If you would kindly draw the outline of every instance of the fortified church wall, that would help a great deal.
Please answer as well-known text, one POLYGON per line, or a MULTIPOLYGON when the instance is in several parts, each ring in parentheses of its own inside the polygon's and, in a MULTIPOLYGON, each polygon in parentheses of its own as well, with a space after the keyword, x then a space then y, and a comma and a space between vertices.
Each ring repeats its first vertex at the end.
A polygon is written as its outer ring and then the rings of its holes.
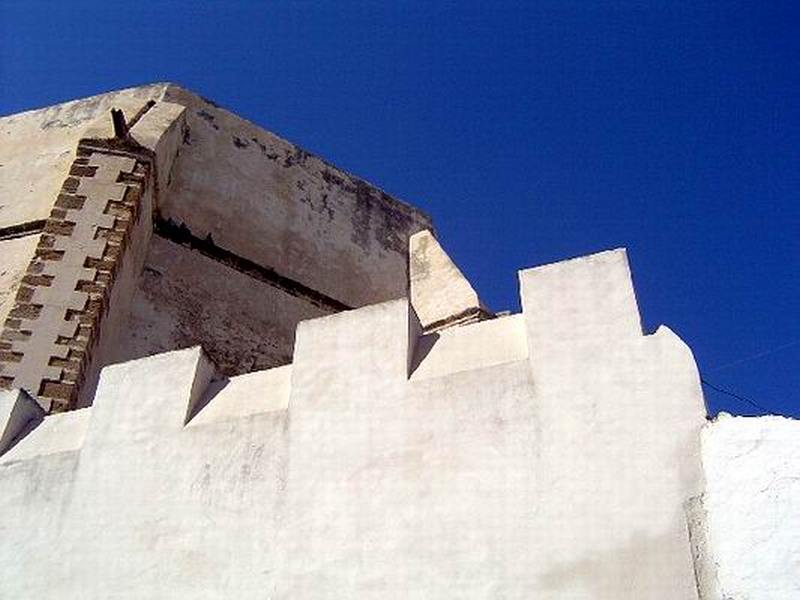
POLYGON ((14 500, 2 510, 19 559, 9 589, 28 597, 54 589, 70 598, 89 587, 99 596, 256 597, 265 590, 285 598, 323 598, 340 589, 355 597, 568 597, 693 598, 695 584, 683 502, 701 491, 698 443, 704 407, 690 350, 667 328, 643 336, 624 251, 615 251, 520 273, 523 313, 424 334, 415 310, 405 298, 300 323, 292 365, 231 378, 221 377, 198 347, 105 368, 92 408, 49 417, 4 455, 3 487, 14 500), (35 525, 41 510, 53 520, 44 527, 35 525), (568 336, 561 314, 575 315, 568 336), (41 495, 28 486, 35 475, 41 495), (647 452, 631 451, 646 440, 647 452), (73 549, 65 562, 60 548, 73 549))
POLYGON ((0 284, 0 320, 7 320, 0 344, 0 385, 22 387, 59 410, 90 403, 99 369, 107 364, 201 343, 226 375, 243 373, 291 362, 295 326, 299 321, 405 295, 407 287, 407 247, 410 234, 432 227, 429 218, 418 210, 203 99, 168 83, 94 97, 0 119, 0 284), (34 345, 48 356, 32 356, 30 338, 36 328, 50 346, 34 345), (109 111, 115 107, 124 111, 123 132, 114 129, 109 111), (46 333, 33 322, 52 324, 46 333))
MULTIPOLYGON (((2 243, 5 284, 17 288, 6 322, 2 377, 12 378, 0 401, 0 598, 396 598, 789 599, 798 595, 795 567, 800 556, 798 424, 788 419, 724 417, 707 424, 698 372, 690 349, 668 327, 644 334, 624 249, 520 271, 521 314, 494 316, 428 229, 426 217, 370 188, 314 158, 283 153, 280 167, 268 155, 277 139, 253 133, 227 113, 177 88, 157 86, 133 92, 160 98, 130 124, 130 133, 82 131, 55 206, 14 208, 22 222, 46 214, 41 234, 10 225, 2 243), (264 285, 272 291, 250 307, 231 295, 236 310, 211 331, 191 330, 216 356, 161 331, 180 321, 178 294, 157 279, 191 282, 193 272, 212 278, 189 289, 197 304, 216 311, 227 302, 215 286, 264 285), (250 327, 269 344, 273 332, 252 323, 253 312, 290 298, 320 312, 274 306, 270 324, 297 331, 279 346, 288 356, 258 354, 278 366, 257 371, 257 360, 239 370, 221 348, 230 329, 232 348, 249 347, 237 332, 250 327), (66 384, 71 371, 86 408, 54 413, 50 396, 21 376, 66 384), (305 236, 295 232, 282 239, 280 222, 261 240, 255 223, 241 223, 242 237, 217 223, 239 223, 249 210, 279 216, 288 230, 317 222, 305 236), (26 363, 24 345, 56 327, 22 326, 41 318, 60 327, 49 349, 26 363), (239 192, 242 181, 277 181, 278 172, 289 181, 282 197, 271 183, 265 200, 239 192), (95 393, 88 373, 127 353, 152 355, 103 367, 95 393), (241 168, 236 178, 217 181, 204 170, 241 168), (231 151, 223 143, 234 124, 244 132, 231 151), (61 364, 82 348, 86 362, 75 369, 61 364), (328 306, 308 290, 356 309, 328 306), (230 191, 228 204, 213 196, 211 187, 230 191), (309 202, 297 199, 298 181, 305 181, 309 202), (63 304, 36 300, 51 291, 63 304), (40 306, 38 315, 19 314, 27 306, 40 306), (153 355, 159 343, 179 349, 153 355), (77 328, 70 339, 62 330, 74 321, 77 328), (66 261, 78 248, 85 260, 66 261)), ((18 179, 31 175, 20 162, 12 170, 18 179)))

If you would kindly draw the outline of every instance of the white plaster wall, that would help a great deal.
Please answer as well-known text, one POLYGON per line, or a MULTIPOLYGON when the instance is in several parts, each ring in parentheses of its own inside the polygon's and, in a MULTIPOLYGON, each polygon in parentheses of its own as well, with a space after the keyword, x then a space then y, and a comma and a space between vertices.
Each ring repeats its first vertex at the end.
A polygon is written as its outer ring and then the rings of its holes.
POLYGON ((708 592, 708 600, 788 600, 800 597, 800 422, 782 417, 745 418, 721 414, 715 421, 704 428, 702 438, 706 491, 703 497, 707 531, 707 559, 713 562, 716 580, 708 592))
MULTIPOLYGON (((529 358, 491 366, 476 360, 475 369, 406 382, 401 372, 407 352, 403 332, 414 329, 402 303, 385 304, 358 311, 364 318, 358 325, 345 314, 303 323, 298 330, 292 385, 287 528, 281 531, 286 561, 279 588, 286 597, 329 598, 342 589, 360 597, 559 598, 696 598, 696 594, 683 503, 700 489, 698 436, 704 415, 696 367, 688 348, 665 327, 653 336, 642 336, 624 252, 614 252, 522 273, 523 299, 529 358)), ((502 319, 463 328, 507 327, 502 319)))
POLYGON ((700 490, 699 431, 705 412, 698 374, 690 349, 673 333, 662 325, 654 335, 643 336, 625 250, 615 250, 524 271, 520 275, 537 409, 543 422, 539 481, 547 490, 539 511, 553 527, 544 528, 542 542, 549 548, 549 577, 570 589, 558 598, 696 597, 683 503, 700 490))
MULTIPOLYGON (((58 545, 59 533, 66 525, 65 519, 71 500, 79 465, 80 450, 88 422, 86 409, 47 417, 33 433, 24 438, 0 458, 0 594, 0 598, 47 598, 52 587, 61 584, 50 571, 58 561, 58 545)), ((9 397, 12 392, 0 392, 0 401, 9 397)))
POLYGON ((14 461, 14 450, 0 458, 0 490, 39 490, 0 495, 0 567, 14 576, 0 578, 0 598, 485 598, 694 600, 696 596, 682 503, 699 492, 696 441, 703 418, 696 368, 687 347, 665 327, 652 337, 616 324, 637 321, 627 269, 624 253, 610 253, 552 271, 523 272, 523 315, 464 326, 441 350, 425 377, 408 378, 411 366, 425 370, 417 316, 403 299, 300 323, 292 366, 225 380, 216 375, 198 349, 179 351, 105 368, 78 460, 70 459, 67 475, 51 456, 34 456, 41 427, 29 434, 26 459, 14 461), (564 345, 548 332, 561 330, 532 298, 558 298, 557 289, 583 290, 569 308, 583 333, 564 345), (453 346, 457 340, 494 346, 491 359, 453 346), (34 541, 25 539, 40 513, 46 513, 34 541), (570 278, 590 276, 598 285, 576 286, 570 278), (608 295, 608 279, 627 287, 608 295))
MULTIPOLYGON (((22 442, 0 460, 0 558, 3 576, 0 580, 1 598, 268 598, 277 550, 274 543, 279 492, 285 483, 285 410, 268 410, 270 404, 234 421, 209 419, 207 424, 183 427, 188 405, 207 388, 212 372, 197 348, 153 357, 105 369, 94 406, 81 412, 92 415, 81 451, 31 456, 35 451, 46 452, 49 444, 37 428, 31 435, 22 461, 14 453, 23 450, 22 442)), ((46 417, 45 422, 59 421, 76 413, 46 417)))
POLYGON ((411 367, 411 380, 417 380, 442 376, 461 371, 470 370, 526 359, 528 355, 525 322, 523 314, 517 314, 464 326, 457 326, 421 336, 417 341, 411 367))

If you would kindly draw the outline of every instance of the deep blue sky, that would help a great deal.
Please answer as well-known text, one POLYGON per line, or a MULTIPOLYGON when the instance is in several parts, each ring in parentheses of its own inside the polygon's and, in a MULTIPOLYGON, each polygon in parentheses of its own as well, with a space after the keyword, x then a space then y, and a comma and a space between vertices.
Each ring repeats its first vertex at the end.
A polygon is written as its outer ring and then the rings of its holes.
MULTIPOLYGON (((433 214, 443 243, 493 309, 518 309, 517 269, 615 247, 627 246, 646 328, 666 323, 692 346, 702 373, 710 382, 746 397, 769 410, 800 417, 800 284, 797 277, 800 264, 800 13, 795 2, 710 3, 584 2, 301 3, 166 2, 144 7, 136 2, 0 2, 0 115, 143 83, 174 80, 433 214)), ((712 409, 747 414, 759 412, 750 404, 705 388, 712 409)))

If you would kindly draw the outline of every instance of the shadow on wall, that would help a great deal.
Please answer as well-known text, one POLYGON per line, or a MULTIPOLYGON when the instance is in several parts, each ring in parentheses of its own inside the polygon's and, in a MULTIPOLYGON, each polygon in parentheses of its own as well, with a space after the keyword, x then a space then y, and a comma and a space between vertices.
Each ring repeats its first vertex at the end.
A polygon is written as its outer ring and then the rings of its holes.
POLYGON ((198 414, 219 394, 229 385, 230 381, 228 377, 218 375, 211 380, 203 394, 194 406, 187 414, 184 425, 187 424, 198 414))
POLYGON ((414 349, 411 363, 409 367, 409 376, 413 374, 431 351, 436 343, 440 339, 440 334, 435 332, 427 335, 420 336, 414 349))
POLYGON ((687 553, 687 563, 691 560, 689 556, 689 545, 686 540, 676 540, 674 535, 650 536, 634 535, 625 547, 603 552, 595 552, 582 559, 565 563, 548 571, 539 578, 540 589, 564 593, 580 591, 588 598, 595 600, 618 600, 622 598, 646 598, 649 591, 660 590, 665 594, 670 593, 675 599, 687 597, 686 592, 695 589, 694 582, 686 582, 681 563, 674 558, 683 550, 687 553))

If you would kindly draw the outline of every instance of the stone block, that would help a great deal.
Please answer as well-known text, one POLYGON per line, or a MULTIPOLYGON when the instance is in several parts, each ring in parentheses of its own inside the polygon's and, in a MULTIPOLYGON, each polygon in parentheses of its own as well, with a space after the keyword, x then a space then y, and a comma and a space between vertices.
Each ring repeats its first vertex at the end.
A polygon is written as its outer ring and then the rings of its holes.
POLYGON ((409 273, 411 302, 425 331, 433 331, 455 324, 477 320, 487 312, 474 289, 429 230, 424 230, 412 235, 409 240, 409 273))
POLYGON ((2 364, 2 374, 13 378, 15 387, 22 388, 34 394, 39 394, 42 380, 59 381, 62 373, 61 368, 49 366, 51 358, 66 359, 69 349, 67 345, 57 343, 59 337, 73 337, 77 326, 77 322, 64 320, 65 308, 47 305, 42 307, 39 317, 34 320, 23 320, 21 324, 25 327, 24 331, 31 331, 31 335, 25 339, 12 342, 12 350, 23 354, 18 362, 10 362, 2 364))
POLYGON ((183 132, 186 131, 185 114, 187 109, 182 105, 161 101, 152 106, 131 129, 131 136, 137 143, 154 152, 157 182, 158 190, 167 190, 172 179, 173 173, 173 168, 182 140, 183 132))
POLYGON ((183 105, 161 101, 156 103, 135 123, 130 132, 132 138, 140 145, 158 154, 159 147, 164 141, 164 135, 177 125, 187 110, 183 105))

